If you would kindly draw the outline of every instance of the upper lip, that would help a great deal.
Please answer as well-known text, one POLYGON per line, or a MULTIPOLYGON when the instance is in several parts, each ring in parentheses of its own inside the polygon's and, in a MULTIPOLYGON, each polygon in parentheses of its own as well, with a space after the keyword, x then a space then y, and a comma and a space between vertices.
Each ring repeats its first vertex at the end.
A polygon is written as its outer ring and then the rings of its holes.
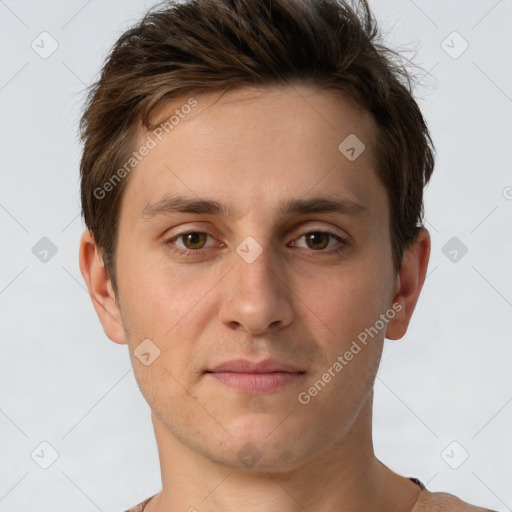
POLYGON ((252 373, 267 373, 276 372, 299 373, 304 373, 304 371, 293 365, 273 358, 271 358, 256 362, 244 359, 239 359, 227 361, 207 370, 207 372, 229 372, 252 373))

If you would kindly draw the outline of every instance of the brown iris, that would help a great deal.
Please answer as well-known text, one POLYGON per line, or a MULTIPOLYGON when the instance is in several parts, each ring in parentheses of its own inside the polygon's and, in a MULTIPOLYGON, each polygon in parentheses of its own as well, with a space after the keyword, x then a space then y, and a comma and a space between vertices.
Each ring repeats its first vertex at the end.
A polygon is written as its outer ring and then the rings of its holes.
POLYGON ((205 245, 208 234, 204 233, 195 232, 193 233, 189 233, 182 235, 182 237, 185 246, 189 249, 201 249, 205 245))
POLYGON ((312 232, 305 235, 306 242, 310 248, 315 249, 324 249, 328 245, 330 236, 328 233, 316 232, 312 232), (326 243, 322 243, 322 237, 324 242, 326 243), (313 243, 313 248, 310 244, 310 241, 312 245, 313 243))

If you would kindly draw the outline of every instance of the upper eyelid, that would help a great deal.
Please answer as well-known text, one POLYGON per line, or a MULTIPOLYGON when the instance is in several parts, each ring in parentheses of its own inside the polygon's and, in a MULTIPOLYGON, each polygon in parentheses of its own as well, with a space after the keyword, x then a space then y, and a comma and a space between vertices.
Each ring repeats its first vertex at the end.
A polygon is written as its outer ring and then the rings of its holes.
MULTIPOLYGON (((349 236, 346 231, 339 227, 315 226, 307 228, 303 227, 304 226, 298 227, 294 226, 288 231, 293 231, 294 233, 299 232, 303 234, 314 232, 326 232, 336 236, 345 237, 349 236)), ((194 228, 193 227, 187 229, 180 233, 175 234, 172 238, 177 238, 177 237, 192 233, 202 233, 207 234, 215 238, 211 231, 204 227, 194 228)), ((317 221, 311 220, 306 222, 319 222, 317 221)), ((305 224, 302 220, 300 224, 305 224)))

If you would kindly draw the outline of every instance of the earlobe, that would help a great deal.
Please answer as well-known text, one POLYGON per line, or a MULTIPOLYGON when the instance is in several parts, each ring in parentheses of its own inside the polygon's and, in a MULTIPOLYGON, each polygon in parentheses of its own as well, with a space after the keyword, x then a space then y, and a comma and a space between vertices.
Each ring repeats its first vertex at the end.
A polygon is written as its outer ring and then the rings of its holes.
POLYGON ((425 280, 430 254, 430 236, 428 232, 425 228, 421 228, 414 242, 404 253, 403 264, 396 278, 395 284, 394 295, 392 302, 393 308, 396 312, 394 318, 388 323, 386 331, 386 338, 393 340, 401 339, 406 332, 425 280))
POLYGON ((103 264, 99 249, 91 232, 87 229, 81 237, 79 255, 79 263, 81 272, 87 286, 92 302, 105 333, 111 340, 117 343, 122 344, 126 343, 125 333, 119 307, 113 289, 110 278, 103 264))

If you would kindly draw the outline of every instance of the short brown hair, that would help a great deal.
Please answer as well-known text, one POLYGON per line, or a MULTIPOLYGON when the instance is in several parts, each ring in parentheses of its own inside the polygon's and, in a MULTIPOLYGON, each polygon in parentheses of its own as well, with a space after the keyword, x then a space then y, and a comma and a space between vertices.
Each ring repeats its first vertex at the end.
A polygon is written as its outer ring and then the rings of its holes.
POLYGON ((80 125, 80 135, 84 145, 80 168, 82 212, 87 228, 92 232, 117 295, 115 261, 120 203, 127 176, 109 192, 108 199, 98 198, 96 191, 112 178, 129 156, 138 126, 151 129, 150 116, 154 108, 163 101, 182 95, 211 90, 225 91, 248 86, 268 86, 300 83, 343 94, 371 113, 378 126, 378 134, 373 146, 378 175, 388 190, 390 209, 390 233, 395 269, 401 268, 404 250, 415 240, 423 218, 423 189, 433 172, 435 151, 424 119, 412 95, 411 75, 395 58, 398 54, 379 43, 380 37, 376 22, 366 0, 360 0, 355 6, 343 0, 169 0, 150 10, 138 24, 124 33, 115 44, 103 67, 99 80, 91 86, 80 125))

